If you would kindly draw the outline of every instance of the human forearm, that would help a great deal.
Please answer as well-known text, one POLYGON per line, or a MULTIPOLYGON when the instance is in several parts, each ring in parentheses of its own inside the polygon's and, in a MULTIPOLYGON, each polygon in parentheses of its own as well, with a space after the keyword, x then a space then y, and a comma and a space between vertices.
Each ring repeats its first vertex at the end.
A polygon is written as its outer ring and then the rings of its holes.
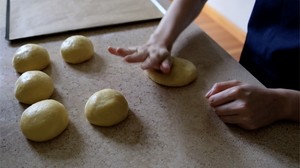
POLYGON ((172 63, 170 56, 171 51, 173 44, 181 32, 194 20, 201 10, 207 0, 174 0, 168 10, 166 14, 161 21, 158 26, 149 39, 144 45, 138 46, 132 49, 118 48, 109 47, 108 51, 114 55, 122 56, 126 62, 136 63, 137 62, 142 62, 141 69, 152 69, 159 70, 164 73, 169 73, 171 69, 172 63))
POLYGON ((161 21, 157 28, 152 35, 149 41, 151 42, 160 43, 159 45, 161 45, 166 46, 170 51, 174 42, 182 31, 196 18, 203 7, 206 1, 207 0, 176 0, 174 1, 173 1, 166 14, 161 21))
POLYGON ((279 119, 284 119, 296 121, 299 121, 300 107, 300 92, 298 91, 286 89, 274 89, 274 90, 278 95, 281 99, 278 99, 282 101, 278 104, 280 104, 282 108, 279 108, 281 112, 279 116, 279 119))

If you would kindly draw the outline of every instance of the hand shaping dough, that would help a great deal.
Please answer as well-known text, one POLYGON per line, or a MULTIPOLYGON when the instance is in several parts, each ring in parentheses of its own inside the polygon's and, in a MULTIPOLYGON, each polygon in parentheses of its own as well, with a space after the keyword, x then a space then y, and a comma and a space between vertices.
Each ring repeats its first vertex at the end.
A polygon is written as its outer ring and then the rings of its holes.
POLYGON ((62 43, 61 48, 61 54, 64 60, 69 63, 76 64, 81 63, 88 60, 89 59, 94 55, 94 48, 92 43, 87 37, 80 35, 76 35, 68 38, 62 43))
POLYGON ((14 54, 12 62, 13 66, 17 72, 22 73, 31 70, 41 70, 48 66, 50 62, 50 58, 48 53, 46 49, 43 47, 36 44, 26 44, 17 49, 16 53, 14 54))
POLYGON ((119 92, 115 90, 111 89, 103 89, 93 94, 88 100, 85 106, 85 115, 89 122, 95 125, 102 126, 112 126, 122 121, 127 117, 129 108, 128 109, 128 104, 124 96, 119 92))
POLYGON ((18 79, 15 84, 15 88, 14 92, 17 99, 19 101, 26 104, 32 104, 41 100, 43 100, 49 98, 52 94, 54 90, 54 85, 52 79, 45 73, 41 71, 28 71, 24 73, 18 78, 18 79))
POLYGON ((173 57, 172 62, 172 66, 171 71, 167 74, 163 74, 162 72, 155 70, 145 70, 145 72, 150 79, 159 84, 167 86, 175 87, 184 86, 190 83, 196 79, 197 75, 197 70, 193 63, 187 60, 181 58, 175 57, 173 57))
POLYGON ((36 103, 27 108, 22 114, 20 124, 21 130, 25 137, 33 141, 35 141, 40 142, 49 140, 54 138, 63 132, 67 126, 69 121, 68 116, 68 114, 64 106, 60 103, 54 100, 44 100, 36 103))

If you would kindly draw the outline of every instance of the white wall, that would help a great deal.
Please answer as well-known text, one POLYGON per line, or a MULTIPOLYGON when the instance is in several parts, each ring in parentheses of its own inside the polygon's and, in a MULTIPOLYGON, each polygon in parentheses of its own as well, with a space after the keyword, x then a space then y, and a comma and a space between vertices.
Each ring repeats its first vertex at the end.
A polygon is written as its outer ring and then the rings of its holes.
POLYGON ((251 12, 254 5, 255 0, 208 0, 207 4, 211 7, 217 11, 241 29, 246 32, 247 32, 247 27, 248 21, 250 17, 251 12))

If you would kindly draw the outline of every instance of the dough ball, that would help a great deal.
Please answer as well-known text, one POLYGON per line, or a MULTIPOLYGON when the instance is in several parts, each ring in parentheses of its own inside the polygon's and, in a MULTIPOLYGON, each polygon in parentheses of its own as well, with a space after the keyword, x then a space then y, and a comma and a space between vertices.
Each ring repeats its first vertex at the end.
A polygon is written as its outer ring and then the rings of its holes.
POLYGON ((86 61, 91 58, 94 54, 94 48, 92 43, 87 37, 80 35, 75 35, 68 38, 62 43, 61 48, 61 54, 64 60, 69 63, 74 64, 82 63, 82 62, 86 61))
POLYGON ((112 126, 122 121, 127 117, 129 108, 128 109, 128 104, 124 96, 119 92, 115 90, 111 89, 103 89, 93 94, 88 100, 85 106, 85 115, 89 122, 95 125, 102 126, 112 126))
POLYGON ((48 53, 46 49, 43 47, 39 45, 35 44, 26 44, 17 49, 17 50, 14 55, 13 58, 12 62, 13 66, 17 72, 22 73, 31 70, 41 70, 47 67, 50 63, 50 58, 48 53))
POLYGON ((69 121, 67 112, 64 105, 54 100, 44 100, 36 103, 27 108, 22 114, 20 124, 21 130, 25 137, 33 141, 41 142, 49 140, 54 138, 60 134, 65 130, 67 126, 69 121))
POLYGON ((188 60, 176 57, 173 57, 172 62, 172 67, 171 71, 167 74, 165 74, 159 71, 155 70, 145 70, 146 73, 149 78, 155 82, 159 84, 167 86, 176 87, 184 86, 190 83, 196 79, 197 75, 197 70, 194 64, 188 60))
POLYGON ((24 73, 18 78, 18 79, 15 84, 15 88, 14 92, 17 99, 19 101, 26 104, 32 104, 41 100, 48 99, 52 94, 54 90, 54 85, 52 79, 45 73, 41 71, 28 71, 24 73))

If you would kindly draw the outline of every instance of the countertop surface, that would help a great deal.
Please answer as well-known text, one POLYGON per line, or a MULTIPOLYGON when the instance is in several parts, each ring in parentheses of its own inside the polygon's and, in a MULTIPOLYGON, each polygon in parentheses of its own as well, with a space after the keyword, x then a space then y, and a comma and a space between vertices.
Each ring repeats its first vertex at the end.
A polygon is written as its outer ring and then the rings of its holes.
POLYGON ((125 47, 143 44, 154 30, 159 21, 153 21, 115 26, 27 39, 11 42, 4 39, 5 30, 4 17, 6 0, 0 0, 1 15, 0 32, 0 152, 0 167, 130 167, 226 167, 230 168, 235 167, 299 167, 299 124, 289 122, 278 122, 268 127, 253 131, 247 131, 238 127, 224 124, 209 107, 204 95, 215 82, 236 79, 257 85, 262 85, 257 80, 213 41, 199 28, 193 24, 184 31, 175 44, 172 55, 187 59, 196 65, 198 74, 196 81, 185 87, 173 88, 161 86, 151 81, 140 68, 140 64, 127 64, 117 57, 111 56, 107 51, 107 46, 116 46, 125 47), (14 85, 20 74, 16 73, 11 64, 12 57, 17 48, 26 43, 34 43, 44 46, 48 51, 51 57, 51 65, 43 70, 53 79, 55 86, 55 93, 50 97, 64 104, 69 114, 70 123, 65 131, 53 140, 41 143, 28 141, 22 134, 19 127, 20 118, 22 113, 28 106, 19 103, 14 96, 14 85), (99 127, 89 124, 83 113, 86 101, 92 94, 104 88, 111 88, 122 92, 128 101, 130 110, 128 118, 116 126, 110 127, 99 127), (64 39, 75 34, 85 35, 93 42, 96 54, 91 60, 77 65, 71 65, 64 62, 60 54, 60 46, 64 39))

